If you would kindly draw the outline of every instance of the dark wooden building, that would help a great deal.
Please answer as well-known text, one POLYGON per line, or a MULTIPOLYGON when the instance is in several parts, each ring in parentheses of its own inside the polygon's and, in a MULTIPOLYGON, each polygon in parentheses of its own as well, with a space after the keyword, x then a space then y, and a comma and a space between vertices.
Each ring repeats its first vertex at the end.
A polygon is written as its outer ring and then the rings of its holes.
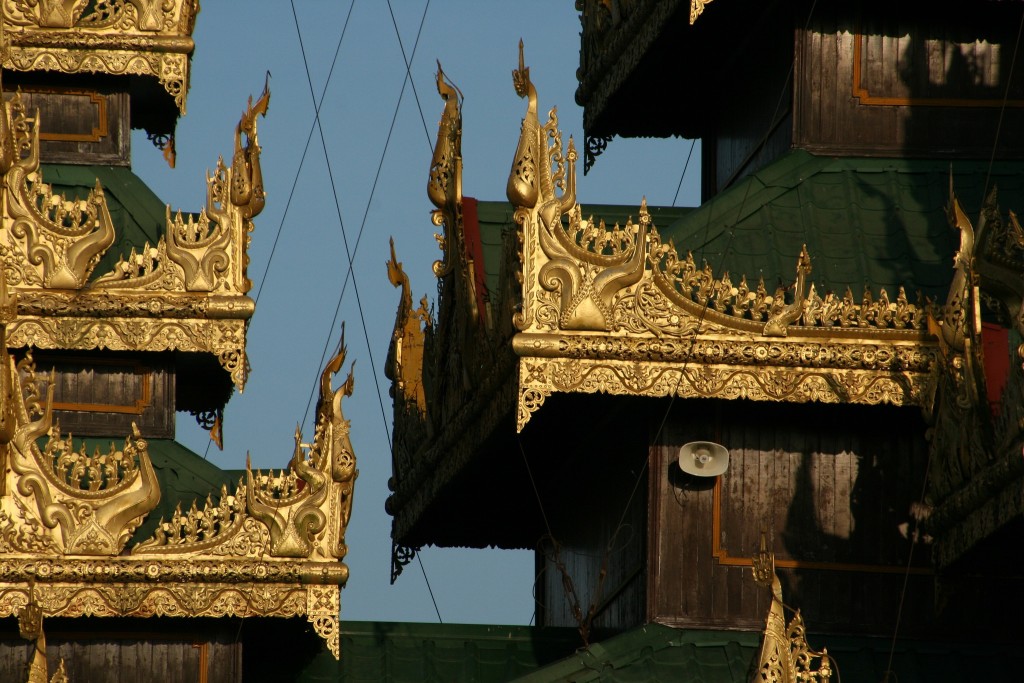
MULTIPOLYGON (((1024 70, 1014 69, 1024 6, 1017 2, 832 3, 723 0, 580 2, 583 30, 577 101, 584 107, 585 163, 601 163, 599 152, 617 136, 700 136, 703 150, 703 202, 693 210, 581 206, 576 202, 576 149, 563 145, 556 119, 543 120, 525 62, 515 71, 514 86, 529 101, 503 204, 461 197, 460 115, 454 90, 438 75, 445 104, 428 191, 444 234, 436 317, 413 305, 409 282, 394 256, 388 270, 403 293, 389 361, 395 396, 394 555, 394 575, 424 545, 535 548, 537 624, 577 627, 585 643, 657 622, 689 634, 726 629, 765 633, 749 670, 722 674, 722 681, 764 675, 791 654, 783 602, 799 609, 816 647, 848 637, 881 637, 867 649, 942 648, 953 641, 996 654, 1022 635, 1013 617, 1024 601, 1016 532, 1022 520, 1021 358, 1024 239, 1015 217, 998 208, 1024 206, 1024 139, 1020 139, 1024 70), (721 444, 729 457, 725 472, 704 478, 684 472, 694 441, 721 444)), ((884 656, 857 674, 864 680, 903 680, 922 675, 911 660, 884 656)), ((962 668, 932 668, 927 680, 961 680, 962 668)))
POLYGON ((189 681, 292 680, 338 664, 340 589, 347 579, 345 535, 356 471, 340 401, 352 391, 351 378, 335 390, 331 379, 342 369, 344 349, 330 361, 320 380, 316 433, 310 444, 297 433, 294 456, 279 472, 222 471, 174 440, 176 412, 188 412, 216 435, 227 399, 247 380, 246 329, 254 307, 246 271, 253 221, 265 204, 256 120, 267 112, 269 92, 251 101, 234 131, 234 155, 208 178, 207 202, 197 213, 174 213, 131 171, 130 130, 144 128, 172 163, 175 122, 184 111, 198 2, 179 0, 168 2, 4 2, 2 13, 3 97, 0 126, 0 463, 0 680, 189 681))

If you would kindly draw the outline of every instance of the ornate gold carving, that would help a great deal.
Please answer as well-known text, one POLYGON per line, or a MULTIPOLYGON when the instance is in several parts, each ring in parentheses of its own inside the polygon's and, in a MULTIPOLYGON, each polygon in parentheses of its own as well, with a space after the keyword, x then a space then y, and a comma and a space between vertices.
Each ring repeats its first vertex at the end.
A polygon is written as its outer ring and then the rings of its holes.
POLYGON ((413 310, 410 282, 401 264, 396 258, 393 238, 390 242, 391 257, 387 264, 388 277, 393 286, 402 290, 385 371, 386 376, 393 381, 393 396, 396 410, 414 410, 425 420, 427 410, 423 379, 425 335, 424 328, 430 329, 433 324, 427 305, 426 296, 422 299, 419 308, 413 310))
POLYGON ((39 179, 38 120, 26 117, 19 95, 5 103, 0 129, 0 170, 5 171, 4 224, 0 234, 0 254, 8 283, 20 288, 21 315, 9 325, 9 345, 44 348, 88 350, 99 349, 153 351, 176 350, 214 353, 241 391, 249 371, 245 351, 245 321, 252 315, 254 304, 246 294, 252 286, 247 277, 247 250, 254 219, 265 205, 256 120, 267 111, 269 92, 266 88, 255 104, 251 99, 236 128, 233 164, 229 168, 219 161, 214 175, 207 178, 207 204, 197 218, 168 212, 166 238, 121 257, 112 271, 88 283, 91 270, 116 237, 101 189, 97 187, 87 200, 69 201, 57 196, 39 179))
POLYGON ((519 331, 512 346, 521 359, 517 425, 521 428, 552 392, 604 392, 651 396, 678 395, 765 400, 913 404, 920 403, 936 347, 925 334, 925 305, 911 303, 902 288, 893 301, 884 289, 876 297, 868 290, 859 302, 848 289, 842 298, 828 291, 823 298, 808 280, 812 262, 805 247, 797 260, 794 286, 769 293, 761 280, 753 289, 743 276, 735 286, 727 272, 717 277, 708 264, 699 267, 691 253, 682 258, 672 242, 663 242, 642 199, 636 219, 609 227, 602 221, 584 217, 575 199, 575 150, 571 141, 564 152, 554 108, 543 126, 537 116, 537 95, 520 52, 520 65, 513 75, 516 92, 529 101, 506 190, 521 230, 522 309, 513 316, 519 331))
POLYGON ((312 586, 307 593, 307 618, 312 624, 316 633, 327 642, 329 649, 336 658, 340 658, 340 630, 339 626, 340 598, 338 586, 312 586))
POLYGON ((52 426, 52 377, 44 394, 31 362, 31 352, 16 368, 5 347, 6 329, 17 307, 0 277, 0 451, 5 478, 0 497, 0 617, 13 615, 30 603, 38 604, 41 614, 67 616, 295 616, 305 614, 337 657, 339 589, 347 580, 345 535, 350 514, 357 465, 340 403, 353 391, 353 375, 335 389, 331 382, 345 361, 344 342, 321 376, 314 443, 304 445, 298 432, 292 461, 287 471, 266 475, 250 471, 233 493, 223 486, 215 503, 209 496, 201 510, 194 502, 186 512, 179 505, 168 521, 160 520, 152 538, 121 554, 131 534, 160 500, 160 491, 145 445, 137 430, 120 446, 90 454, 52 426), (37 443, 48 434, 44 447, 37 443))
POLYGON ((343 558, 348 551, 344 539, 351 510, 353 487, 356 476, 355 458, 348 435, 350 425, 341 412, 342 397, 351 395, 354 384, 352 373, 336 391, 331 386, 331 378, 341 369, 346 353, 343 334, 340 349, 324 369, 321 379, 313 444, 302 444, 300 430, 296 428, 294 453, 287 472, 265 474, 247 469, 246 504, 248 513, 270 529, 270 554, 274 557, 290 557, 343 558), (337 502, 341 509, 332 509, 337 502))
POLYGON ((18 93, 14 98, 3 105, 3 149, 14 152, 4 161, 5 179, 4 197, 5 217, 0 249, 6 263, 16 260, 15 283, 58 289, 81 289, 105 250, 114 242, 114 229, 101 188, 98 183, 86 200, 70 201, 54 195, 50 186, 39 180, 39 140, 38 113, 35 118, 27 118, 18 93))
POLYGON ((2 13, 6 37, 10 44, 3 57, 3 68, 22 71, 45 70, 66 73, 105 73, 115 75, 139 75, 155 77, 174 100, 180 113, 184 115, 189 75, 189 57, 194 47, 191 36, 198 7, 198 0, 107 0, 92 4, 84 0, 2 0, 2 13))
POLYGON ((248 261, 246 250, 253 227, 252 219, 261 212, 265 204, 256 121, 258 115, 265 115, 271 98, 267 87, 254 105, 251 97, 235 131, 235 149, 232 166, 227 168, 220 159, 213 175, 207 177, 207 202, 199 217, 172 215, 168 206, 166 239, 161 239, 156 247, 146 245, 140 253, 133 250, 127 259, 122 257, 111 272, 95 280, 94 288, 115 291, 175 291, 226 294, 245 294, 252 286, 245 273, 248 261))
POLYGON ((706 5, 711 3, 714 0, 691 0, 689 22, 692 26, 704 11, 706 5))
POLYGON ((28 683, 68 683, 63 657, 60 661, 57 670, 52 678, 48 677, 48 667, 46 655, 46 642, 43 627, 43 613, 35 599, 35 584, 33 580, 29 586, 29 601, 17 614, 20 636, 25 639, 34 641, 33 653, 28 666, 28 683))
POLYGON ((817 682, 827 683, 832 675, 831 658, 825 648, 820 653, 809 648, 806 639, 806 630, 799 609, 787 625, 785 619, 781 584, 775 572, 773 554, 767 551, 764 532, 761 533, 761 549, 753 558, 752 575, 757 584, 771 589, 772 598, 760 653, 756 680, 777 683, 817 682), (821 659, 817 669, 813 668, 815 659, 821 659))
POLYGON ((0 500, 0 511, 9 524, 4 533, 5 541, 15 549, 82 555, 117 555, 146 514, 159 503, 160 491, 146 448, 137 431, 126 439, 123 449, 112 448, 106 453, 87 454, 84 449, 74 450, 69 439, 60 438, 58 425, 52 425, 52 386, 48 389, 45 401, 41 399, 30 355, 12 375, 17 426, 5 447, 7 454, 6 490, 10 496, 0 500), (36 441, 48 433, 50 438, 41 450, 36 441), (24 531, 20 536, 9 532, 20 527, 24 531))

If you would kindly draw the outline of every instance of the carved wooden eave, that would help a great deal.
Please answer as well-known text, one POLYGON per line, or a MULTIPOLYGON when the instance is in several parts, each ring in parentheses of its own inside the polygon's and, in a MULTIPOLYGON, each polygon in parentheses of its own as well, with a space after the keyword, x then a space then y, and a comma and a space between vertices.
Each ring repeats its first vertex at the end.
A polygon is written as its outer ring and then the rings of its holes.
POLYGON ((255 309, 246 272, 252 220, 265 206, 255 117, 266 113, 270 93, 266 90, 256 103, 251 100, 235 131, 235 153, 230 167, 219 159, 214 173, 207 177, 207 204, 198 216, 173 214, 168 206, 165 235, 154 245, 123 255, 111 272, 94 277, 93 269, 116 238, 102 188, 98 185, 86 200, 72 200, 56 195, 40 175, 39 134, 42 125, 37 112, 27 112, 18 94, 5 103, 0 128, 0 170, 3 176, 0 252, 7 283, 18 291, 18 315, 8 329, 8 346, 71 350, 166 351, 171 350, 214 354, 240 390, 244 388, 248 370, 245 349, 246 324, 255 309))
MULTIPOLYGON (((37 378, 29 357, 16 366, 4 347, 0 351, 3 405, 0 414, 0 450, 6 463, 0 498, 0 617, 14 616, 33 601, 45 616, 305 617, 338 657, 340 590, 348 578, 346 536, 357 469, 341 402, 353 389, 352 375, 336 390, 331 383, 345 361, 344 345, 322 372, 313 442, 304 444, 297 428, 294 453, 287 468, 276 473, 248 470, 234 491, 211 492, 203 508, 177 509, 170 519, 160 521, 152 538, 126 550, 128 538, 160 501, 161 492, 149 459, 146 441, 135 432, 107 453, 76 451, 52 421, 52 383, 37 378)), ((13 316, 13 303, 2 307, 5 320, 13 316)))
POLYGON ((701 267, 690 254, 682 257, 673 242, 663 242, 642 201, 636 220, 609 228, 601 221, 583 217, 575 198, 575 165, 577 156, 572 140, 564 151, 554 108, 543 125, 538 118, 536 93, 522 60, 514 78, 517 92, 530 100, 508 183, 508 196, 521 229, 522 306, 513 318, 518 331, 511 344, 520 361, 517 427, 520 431, 551 393, 604 393, 637 396, 670 396, 800 402, 925 405, 939 345, 926 326, 924 304, 910 302, 902 288, 894 299, 885 291, 856 300, 848 289, 845 295, 821 294, 808 280, 812 268, 806 247, 797 260, 794 286, 769 293, 762 284, 733 283, 728 272, 716 275, 706 263, 701 267))
POLYGON ((66 74, 101 73, 119 76, 145 76, 155 78, 173 100, 180 114, 184 115, 189 84, 190 58, 195 46, 192 35, 199 8, 199 0, 114 0, 94 4, 86 0, 2 0, 3 33, 7 48, 2 57, 2 69, 18 71, 48 71, 66 74))
POLYGON ((615 94, 630 77, 640 64, 644 56, 676 15, 688 10, 689 24, 693 25, 713 0, 643 0, 627 3, 611 3, 598 0, 577 0, 577 8, 581 13, 580 20, 582 25, 579 78, 576 100, 584 108, 585 152, 585 166, 588 170, 597 157, 603 152, 612 136, 600 131, 595 131, 615 94))

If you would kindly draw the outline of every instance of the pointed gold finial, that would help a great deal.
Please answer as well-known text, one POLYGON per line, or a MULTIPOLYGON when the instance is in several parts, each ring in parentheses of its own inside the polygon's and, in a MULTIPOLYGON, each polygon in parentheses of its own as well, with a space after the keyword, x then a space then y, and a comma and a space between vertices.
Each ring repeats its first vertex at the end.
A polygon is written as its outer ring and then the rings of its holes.
POLYGON ((530 84, 530 68, 525 66, 524 49, 524 43, 521 38, 518 45, 519 51, 519 68, 513 71, 513 82, 516 93, 521 97, 525 97, 529 94, 530 84))

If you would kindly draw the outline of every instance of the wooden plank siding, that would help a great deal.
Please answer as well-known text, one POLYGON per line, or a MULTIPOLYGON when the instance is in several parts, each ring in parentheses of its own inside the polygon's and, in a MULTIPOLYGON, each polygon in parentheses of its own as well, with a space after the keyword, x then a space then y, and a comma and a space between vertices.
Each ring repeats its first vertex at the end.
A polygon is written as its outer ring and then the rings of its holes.
POLYGON ((5 78, 5 90, 11 92, 16 88, 21 90, 23 102, 30 117, 38 108, 41 125, 40 134, 40 156, 44 163, 101 164, 130 166, 130 153, 129 94, 114 82, 96 87, 82 88, 47 82, 59 79, 41 77, 37 74, 11 79, 5 78))
POLYGON ((924 13, 919 6, 866 3, 859 13, 848 10, 847 5, 823 6, 815 12, 807 29, 797 27, 793 133, 793 145, 821 154, 882 156, 989 157, 998 134, 997 156, 1020 156, 1024 145, 1024 71, 1011 67, 1020 9, 1004 3, 986 3, 966 12, 953 3, 932 3, 924 13))
POLYGON ((710 111, 708 131, 703 136, 702 150, 703 164, 713 171, 702 179, 702 202, 732 185, 739 179, 767 165, 790 149, 792 140, 791 106, 792 100, 792 83, 790 70, 793 58, 792 30, 788 13, 767 13, 763 18, 767 24, 740 43, 728 46, 727 59, 717 65, 719 80, 729 85, 715 89, 713 96, 703 98, 699 106, 710 111), (749 68, 756 63, 757 69, 749 68))
MULTIPOLYGON (((164 683, 234 683, 242 681, 242 644, 227 637, 212 637, 208 634, 198 634, 194 637, 153 633, 105 633, 101 632, 68 634, 62 633, 47 633, 47 660, 51 676, 62 658, 70 681, 88 681, 96 683, 107 681, 160 681, 164 683)), ((0 639, 0 681, 24 681, 34 644, 11 635, 0 639)))
POLYGON ((551 435, 554 425, 547 422, 557 412, 555 423, 562 433, 579 435, 570 442, 559 441, 554 449, 528 440, 524 452, 529 454, 551 536, 558 541, 557 550, 546 532, 537 545, 536 576, 537 625, 579 627, 579 622, 573 613, 571 594, 573 590, 583 618, 593 608, 593 630, 603 632, 617 632, 644 624, 646 611, 646 547, 648 522, 647 447, 642 423, 621 420, 626 405, 635 406, 643 402, 617 401, 608 397, 574 396, 572 413, 562 412, 558 408, 569 403, 553 397, 554 409, 527 430, 536 435, 551 435), (610 429, 598 428, 606 424, 615 426, 610 429), (604 399, 603 409, 595 398, 604 399))
POLYGON ((143 436, 150 438, 174 438, 175 374, 168 362, 151 356, 114 357, 107 354, 100 356, 36 352, 37 377, 54 370, 54 414, 63 432, 81 436, 113 436, 130 434, 133 422, 138 426, 143 436))
MULTIPOLYGON (((746 628, 762 628, 769 596, 751 580, 749 557, 758 550, 762 529, 775 556, 787 603, 801 608, 811 628, 821 631, 891 633, 910 553, 910 542, 901 535, 900 524, 910 521, 909 507, 921 495, 926 457, 924 427, 915 410, 810 405, 800 407, 733 402, 677 401, 664 430, 651 446, 651 513, 649 618, 679 626, 746 628), (728 447, 731 457, 729 470, 719 478, 703 480, 681 473, 676 462, 680 445, 698 439, 712 439, 728 447)), ((934 593, 927 546, 918 544, 911 562, 903 619, 909 633, 926 626, 933 617, 934 593)))

